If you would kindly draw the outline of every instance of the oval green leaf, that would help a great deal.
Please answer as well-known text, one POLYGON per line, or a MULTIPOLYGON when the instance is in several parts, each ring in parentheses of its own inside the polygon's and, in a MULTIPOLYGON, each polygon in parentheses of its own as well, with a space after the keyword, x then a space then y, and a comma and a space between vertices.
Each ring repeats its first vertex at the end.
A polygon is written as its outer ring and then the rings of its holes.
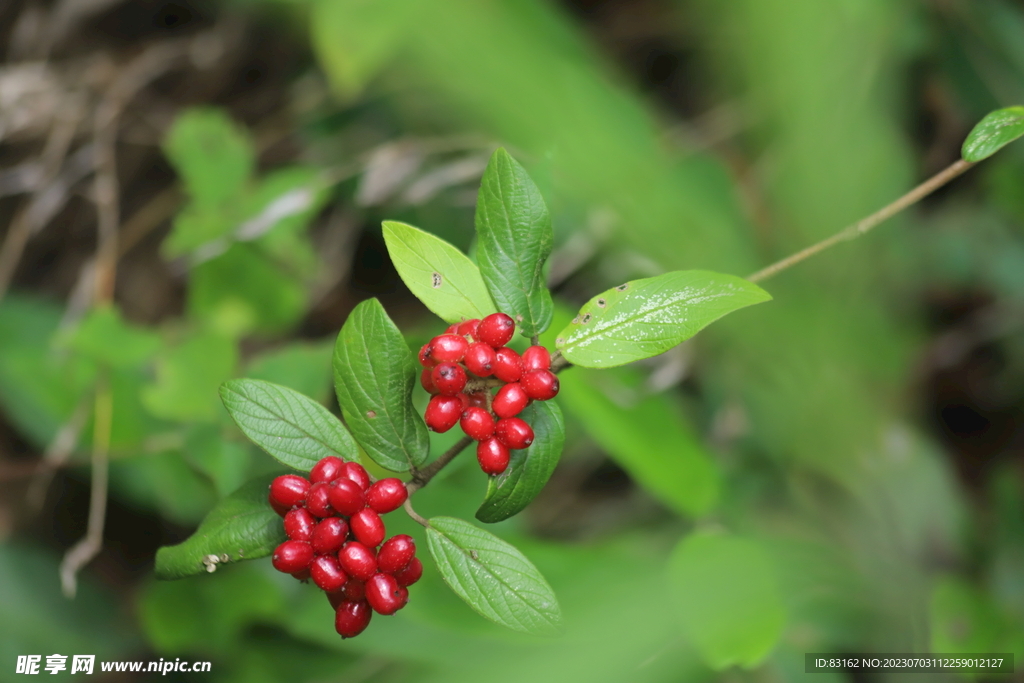
POLYGON ((497 310, 492 300, 478 268, 468 257, 455 247, 442 239, 405 223, 386 220, 383 224, 383 234, 391 258, 400 276, 410 290, 430 310, 448 323, 483 317, 497 310))
POLYGON ((359 304, 352 312, 339 333, 335 346, 333 363, 336 393, 346 422, 358 442, 374 462, 391 471, 406 471, 421 464, 428 456, 429 442, 426 425, 412 403, 412 392, 419 366, 401 334, 376 298, 359 304))
POLYGON ((772 650, 781 635, 786 616, 779 588, 770 557, 757 541, 724 534, 697 532, 682 540, 673 552, 669 565, 669 582, 685 632, 711 668, 719 670, 735 665, 753 667, 763 660, 772 650))
POLYGON ((545 331, 550 324, 553 314, 553 302, 545 281, 543 267, 553 247, 553 232, 550 217, 541 193, 524 168, 500 147, 492 156, 483 175, 475 216, 478 244, 477 256, 481 273, 499 310, 515 318, 523 336, 531 336, 545 331))
POLYGON ((566 359, 575 365, 594 368, 614 367, 660 354, 694 335, 710 323, 735 310, 771 299, 770 295, 753 283, 738 277, 705 271, 673 271, 659 276, 627 282, 596 296, 581 308, 579 314, 558 335, 556 345, 566 359))
POLYGON ((472 608, 486 618, 502 626, 525 633, 542 634, 555 632, 561 621, 561 610, 553 590, 537 569, 518 549, 494 535, 457 518, 436 517, 429 520, 427 531, 429 549, 445 582, 472 608))
POLYGON ((559 461, 564 443, 565 429, 561 411, 553 401, 532 403, 520 416, 532 426, 536 437, 528 449, 512 451, 511 461, 505 472, 489 479, 485 500, 475 515, 477 519, 486 523, 496 523, 518 514, 535 498, 547 482, 559 461))
POLYGON ((270 507, 267 499, 269 486, 275 475, 263 475, 248 482, 216 505, 210 512, 193 535, 181 544, 160 548, 156 554, 155 573, 158 579, 177 579, 205 573, 226 562, 235 562, 268 556, 286 538, 279 515, 270 507), (215 562, 208 556, 216 556, 215 562))
POLYGON ((978 162, 994 154, 1003 147, 1024 135, 1024 106, 1013 106, 991 112, 982 119, 971 131, 963 143, 962 152, 962 158, 969 162, 978 162))
POLYGON ((328 456, 336 456, 346 460, 358 461, 358 446, 343 424, 323 406, 312 399, 289 388, 261 380, 247 379, 234 379, 221 384, 220 392, 221 398, 230 415, 245 435, 274 458, 289 467, 307 472, 321 459, 328 456))

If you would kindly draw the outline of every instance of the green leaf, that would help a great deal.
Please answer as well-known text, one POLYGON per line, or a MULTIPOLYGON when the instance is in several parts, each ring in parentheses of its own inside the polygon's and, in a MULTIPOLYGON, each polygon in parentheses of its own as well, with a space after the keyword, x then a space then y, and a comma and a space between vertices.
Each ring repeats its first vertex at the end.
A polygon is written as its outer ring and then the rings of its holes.
POLYGON ((236 197, 244 188, 253 170, 255 153, 247 132, 235 124, 225 112, 220 109, 201 107, 187 110, 176 118, 163 145, 165 154, 184 182, 189 194, 197 205, 213 206, 222 204, 236 197))
POLYGON ((581 308, 579 314, 558 335, 556 346, 571 363, 583 367, 604 368, 617 366, 657 355, 691 337, 710 323, 735 310, 771 299, 769 295, 756 285, 738 277, 705 271, 675 271, 654 277, 627 282, 596 296, 581 308))
POLYGON ((344 425, 323 406, 306 396, 286 387, 261 380, 235 379, 224 383, 220 389, 222 401, 233 419, 246 436, 280 462, 292 468, 307 472, 323 457, 336 456, 345 460, 358 461, 358 447, 344 425))
POLYGON ((424 421, 412 404, 412 392, 418 369, 415 359, 398 330, 377 299, 370 299, 359 304, 352 312, 339 333, 335 346, 333 363, 336 393, 346 422, 359 443, 374 462, 391 471, 405 471, 420 464, 426 459, 429 449, 428 433, 424 421))
POLYGON ((969 162, 978 162, 993 155, 1003 147, 1024 135, 1024 106, 1013 106, 994 111, 985 116, 971 131, 963 143, 962 152, 962 158, 969 162))
POLYGON ((528 449, 512 451, 511 462, 504 473, 489 479, 486 497, 476 514, 478 520, 488 523, 499 522, 520 512, 535 498, 547 482, 559 461, 565 437, 565 429, 561 411, 553 401, 532 403, 520 416, 532 426, 536 437, 528 449))
POLYGON ((711 667, 720 670, 735 664, 752 668, 771 652, 781 635, 786 616, 770 557, 757 541, 723 534, 698 532, 684 539, 674 550, 669 565, 669 582, 686 633, 711 667))
POLYGON ((478 260, 483 277, 499 309, 515 318, 523 335, 530 336, 543 332, 550 324, 553 313, 553 303, 545 282, 543 266, 553 247, 553 233, 549 213, 539 190, 522 166, 500 147, 493 155, 483 175, 475 216, 478 239, 478 260))
POLYGON ((219 557, 216 565, 268 556, 286 538, 278 515, 267 502, 268 488, 275 475, 264 475, 248 482, 214 507, 190 538, 178 545, 159 548, 157 553, 155 571, 157 579, 177 579, 209 572, 204 560, 209 554, 219 557))
POLYGON ((192 335, 179 345, 164 352, 157 360, 156 381, 142 390, 141 397, 143 405, 155 416, 176 421, 216 421, 219 414, 217 403, 217 392, 220 384, 234 373, 237 360, 237 349, 232 341, 216 333, 204 331, 192 335))
POLYGON ((609 372, 599 372, 578 369, 562 374, 559 398, 566 410, 581 423, 589 436, 640 485, 662 502, 683 515, 698 516, 708 511, 717 501, 720 487, 719 474, 711 457, 689 427, 680 407, 666 394, 642 395, 641 379, 629 368, 609 372))
POLYGON ((495 536, 462 520, 449 517, 436 517, 429 520, 427 531, 429 549, 445 582, 472 608, 486 618, 498 624, 520 632, 541 634, 555 632, 561 621, 561 612, 554 592, 534 565, 516 548, 495 536))
POLYGON ((452 245, 436 236, 404 223, 386 220, 383 224, 383 234, 390 255, 399 274, 412 293, 424 303, 430 310, 448 323, 483 317, 497 310, 492 300, 478 268, 468 257, 452 245))
POLYGON ((161 345, 159 334, 145 328, 128 324, 124 321, 116 307, 109 305, 102 305, 90 311, 73 332, 60 341, 63 345, 94 361, 121 368, 141 365, 152 359, 161 345))

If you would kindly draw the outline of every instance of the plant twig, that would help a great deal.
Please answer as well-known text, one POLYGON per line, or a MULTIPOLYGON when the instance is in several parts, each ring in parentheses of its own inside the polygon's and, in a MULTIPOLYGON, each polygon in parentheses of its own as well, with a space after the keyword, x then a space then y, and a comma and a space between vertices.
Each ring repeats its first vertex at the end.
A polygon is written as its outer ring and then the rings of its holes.
POLYGON ((415 511, 411 504, 411 500, 407 498, 403 505, 406 512, 413 520, 425 527, 430 527, 429 522, 415 511))
POLYGON ((436 460, 424 468, 416 472, 411 480, 406 486, 410 496, 418 490, 428 484, 432 478, 436 475, 467 447, 473 443, 473 439, 468 436, 464 436, 447 451, 436 460))
POLYGON ((46 492, 56 470, 66 463, 74 451, 89 412, 91 392, 87 392, 86 396, 82 398, 67 421, 59 429, 49 444, 41 460, 33 473, 26 495, 27 504, 35 513, 40 510, 45 499, 46 492))
POLYGON ((858 238, 889 218, 910 206, 971 168, 975 164, 960 159, 919 185, 895 201, 856 223, 850 225, 828 238, 787 257, 747 277, 752 282, 762 281, 839 243, 858 238))

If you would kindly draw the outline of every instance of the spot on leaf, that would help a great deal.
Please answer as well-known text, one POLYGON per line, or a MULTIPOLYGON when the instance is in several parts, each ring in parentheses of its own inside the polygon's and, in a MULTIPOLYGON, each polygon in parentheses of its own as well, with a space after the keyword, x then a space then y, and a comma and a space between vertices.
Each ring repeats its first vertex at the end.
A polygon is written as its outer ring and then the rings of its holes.
POLYGON ((606 300, 602 298, 599 298, 596 302, 597 306, 601 308, 604 308, 607 304, 606 300))
POLYGON ((629 283, 625 283, 615 288, 617 291, 622 292, 626 291, 629 287, 629 283))
POLYGON ((372 410, 371 410, 366 413, 366 417, 369 419, 374 419, 376 416, 376 412, 372 410))
POLYGON ((432 287, 436 289, 441 287, 443 280, 441 274, 435 271, 432 275, 432 287))

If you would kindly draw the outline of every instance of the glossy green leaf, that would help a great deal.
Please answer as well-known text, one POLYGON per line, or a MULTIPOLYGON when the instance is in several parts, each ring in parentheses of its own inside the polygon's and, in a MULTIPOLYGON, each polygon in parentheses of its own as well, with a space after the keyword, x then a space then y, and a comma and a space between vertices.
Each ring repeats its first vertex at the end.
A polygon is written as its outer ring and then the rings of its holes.
POLYGON ((770 557, 757 541, 718 533, 697 532, 684 539, 674 550, 669 563, 669 582, 685 632, 711 667, 719 670, 734 665, 753 668, 771 652, 781 635, 786 616, 770 557))
POLYGON ((502 474, 490 478, 485 499, 475 516, 478 520, 488 523, 499 522, 520 512, 535 498, 547 482, 559 461, 565 437, 565 427, 561 412, 554 401, 532 403, 519 417, 527 421, 534 430, 535 439, 528 449, 513 450, 509 466, 502 474))
POLYGON ((126 323, 116 307, 109 305, 102 305, 90 311, 75 330, 61 340, 62 344, 90 359, 114 367, 129 367, 141 365, 152 359, 160 347, 161 341, 159 335, 152 330, 126 323))
POLYGON ((490 533, 480 529, 465 521, 449 517, 434 517, 427 529, 429 549, 445 582, 472 608, 486 618, 516 631, 541 634, 555 632, 561 621, 561 612, 554 592, 535 566, 516 548, 490 533))
POLYGON ((286 538, 278 515, 267 502, 267 492, 274 475, 264 475, 248 482, 214 507, 190 538, 178 545, 160 548, 157 553, 155 571, 157 579, 176 579, 209 572, 209 566, 218 566, 225 563, 258 558, 269 555, 286 538), (218 557, 216 564, 209 561, 210 554, 218 557))
POLYGON ((143 388, 141 395, 142 403, 154 416, 177 421, 198 421, 213 422, 218 418, 217 392, 220 384, 234 373, 237 360, 237 350, 232 340, 213 332, 204 331, 191 335, 180 344, 163 352, 156 360, 156 382, 143 388))
POLYGON ((468 257, 451 244, 431 234, 409 225, 393 221, 384 221, 383 234, 391 258, 399 274, 412 293, 424 303, 430 310, 448 323, 483 317, 497 310, 492 300, 478 268, 468 257))
POLYGON ((589 436, 637 483, 664 504, 683 515, 697 516, 707 512, 718 501, 720 478, 715 463, 689 427, 680 408, 668 394, 640 395, 635 399, 628 399, 643 391, 636 373, 627 368, 611 372, 598 372, 578 369, 562 373, 559 400, 568 412, 581 423, 589 436))
POLYGON ((962 152, 963 159, 970 162, 978 162, 993 155, 1003 147, 1024 135, 1024 106, 1013 106, 994 111, 985 116, 971 131, 963 143, 962 152))
POLYGON ((675 271, 654 277, 627 282, 596 296, 581 308, 577 316, 558 335, 556 346, 571 363, 584 367, 603 368, 621 365, 657 355, 691 337, 710 323, 737 309, 769 300, 770 296, 758 286, 738 277, 705 271, 675 271))
POLYGON ((546 285, 543 267, 553 247, 553 233, 550 216, 541 193, 524 168, 500 147, 493 155, 483 175, 475 216, 478 244, 477 257, 483 277, 499 310, 514 317, 522 334, 529 336, 543 332, 550 324, 553 313, 553 303, 546 285))
POLYGON ((289 388, 261 380, 235 379, 224 383, 220 389, 222 401, 233 419, 246 436, 283 464, 306 473, 323 457, 336 456, 346 460, 358 461, 358 447, 344 425, 324 407, 312 399, 289 388))
POLYGON ((422 463, 428 455, 429 443, 426 425, 412 403, 412 392, 418 370, 418 366, 401 333, 388 316, 377 299, 370 299, 359 304, 352 312, 339 333, 335 346, 333 364, 336 392, 346 423, 369 457, 382 467, 394 471, 405 471, 422 463))
POLYGON ((176 118, 163 145, 164 152, 182 179, 190 196, 197 205, 218 205, 234 198, 243 190, 254 168, 255 153, 247 132, 236 124, 224 111, 214 108, 201 107, 187 110, 176 118))

